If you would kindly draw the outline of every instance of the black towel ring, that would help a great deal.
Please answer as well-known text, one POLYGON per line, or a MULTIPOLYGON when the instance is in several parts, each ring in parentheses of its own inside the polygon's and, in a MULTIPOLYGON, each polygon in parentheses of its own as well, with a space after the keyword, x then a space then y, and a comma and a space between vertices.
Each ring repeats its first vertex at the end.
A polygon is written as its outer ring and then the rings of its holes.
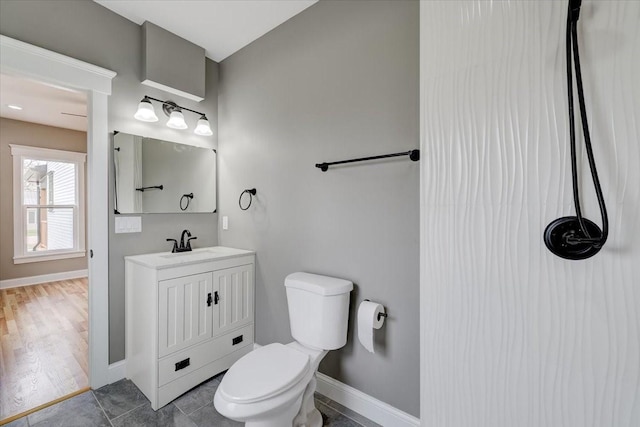
POLYGON ((239 206, 242 211, 247 210, 251 205, 253 196, 255 196, 257 192, 258 191, 254 188, 252 189, 247 189, 243 191, 240 195, 239 200, 239 206), (245 207, 242 206, 242 198, 245 193, 249 193, 249 202, 247 206, 245 207))
POLYGON ((185 211, 188 207, 190 203, 191 199, 193 199, 194 196, 193 193, 188 193, 190 194, 184 194, 180 199, 180 209, 183 211, 185 211), (186 198, 186 204, 183 208, 183 200, 185 200, 186 198))

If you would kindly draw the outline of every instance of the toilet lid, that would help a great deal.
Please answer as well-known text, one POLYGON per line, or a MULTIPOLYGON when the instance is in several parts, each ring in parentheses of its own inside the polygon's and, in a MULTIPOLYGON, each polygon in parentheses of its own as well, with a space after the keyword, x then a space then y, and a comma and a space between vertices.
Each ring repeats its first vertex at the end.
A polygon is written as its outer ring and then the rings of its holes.
POLYGON ((229 369, 219 387, 223 397, 230 402, 249 403, 269 398, 286 390, 299 381, 308 371, 310 363, 308 355, 282 344, 276 343, 258 348, 240 359, 229 369))

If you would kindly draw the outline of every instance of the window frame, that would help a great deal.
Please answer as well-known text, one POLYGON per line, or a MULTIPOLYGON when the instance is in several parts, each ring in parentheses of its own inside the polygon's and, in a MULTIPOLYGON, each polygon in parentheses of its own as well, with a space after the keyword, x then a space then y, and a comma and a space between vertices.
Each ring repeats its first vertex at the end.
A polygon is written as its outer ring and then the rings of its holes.
MULTIPOLYGON (((85 175, 86 153, 19 145, 9 144, 13 161, 13 209, 14 231, 14 255, 13 260, 14 264, 19 264, 82 257, 86 257, 85 228, 85 175), (27 223, 26 212, 33 205, 25 206, 24 201, 23 162, 24 158, 46 161, 62 161, 76 164, 76 205, 64 205, 64 207, 74 207, 74 230, 73 249, 48 250, 29 253, 25 251, 24 238, 27 231, 27 223)), ((37 205, 46 208, 52 205, 37 205)))

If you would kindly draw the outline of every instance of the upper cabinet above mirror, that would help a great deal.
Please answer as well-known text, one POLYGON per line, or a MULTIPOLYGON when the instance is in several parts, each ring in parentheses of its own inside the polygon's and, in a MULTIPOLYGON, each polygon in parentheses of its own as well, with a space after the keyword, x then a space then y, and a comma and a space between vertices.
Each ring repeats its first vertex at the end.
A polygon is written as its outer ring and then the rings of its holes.
POLYGON ((114 153, 115 183, 114 206, 116 213, 126 214, 139 213, 211 213, 216 211, 216 154, 215 150, 117 132, 114 136, 114 153))

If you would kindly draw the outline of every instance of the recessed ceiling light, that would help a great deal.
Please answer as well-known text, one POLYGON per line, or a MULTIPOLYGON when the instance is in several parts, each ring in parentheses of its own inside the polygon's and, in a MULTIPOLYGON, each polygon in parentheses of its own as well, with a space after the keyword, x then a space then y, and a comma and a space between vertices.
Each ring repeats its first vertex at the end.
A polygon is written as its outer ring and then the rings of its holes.
POLYGON ((17 110, 22 110, 23 108, 23 107, 16 105, 9 104, 7 105, 10 109, 17 110))

